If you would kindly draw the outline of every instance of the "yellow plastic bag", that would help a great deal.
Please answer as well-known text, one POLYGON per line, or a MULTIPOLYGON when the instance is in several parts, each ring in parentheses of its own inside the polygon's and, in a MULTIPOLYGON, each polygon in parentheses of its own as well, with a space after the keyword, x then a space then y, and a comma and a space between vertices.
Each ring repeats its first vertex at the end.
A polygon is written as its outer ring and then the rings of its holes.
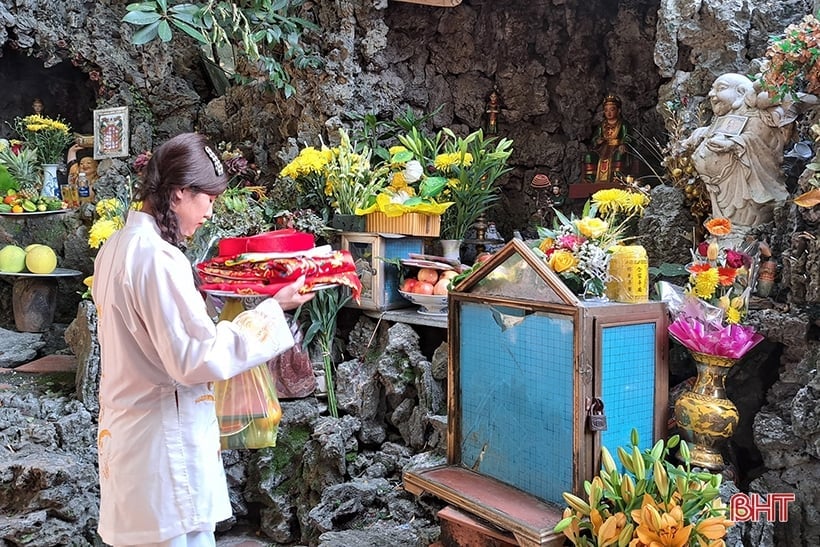
MULTIPOLYGON (((216 382, 214 387, 215 407, 220 430, 221 449, 225 449, 274 447, 276 443, 278 428, 282 413, 273 378, 266 362, 227 380, 216 382)), ((225 303, 220 316, 220 320, 232 320, 241 328, 250 332, 261 339, 269 335, 269 322, 264 314, 251 310, 246 312, 240 299, 229 298, 225 303)))
POLYGON ((275 446, 279 424, 282 414, 273 379, 266 362, 230 379, 216 383, 214 391, 216 402, 216 411, 220 429, 221 449, 249 448, 254 449, 275 446))

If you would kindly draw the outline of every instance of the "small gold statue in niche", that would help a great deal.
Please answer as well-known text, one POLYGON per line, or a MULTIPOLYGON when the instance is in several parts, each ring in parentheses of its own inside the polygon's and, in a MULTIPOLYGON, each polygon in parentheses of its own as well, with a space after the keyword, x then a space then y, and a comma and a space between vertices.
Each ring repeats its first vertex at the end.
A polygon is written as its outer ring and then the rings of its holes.
POLYGON ((603 111, 604 119, 596 129, 593 139, 592 148, 583 158, 583 174, 584 182, 611 182, 623 174, 631 174, 631 160, 626 148, 631 139, 631 126, 621 118, 621 99, 616 95, 608 93, 603 102, 603 111))
POLYGON ((488 116, 487 134, 493 135, 497 133, 497 127, 498 115, 500 111, 499 102, 499 97, 496 89, 494 89, 490 95, 489 98, 486 112, 488 116))

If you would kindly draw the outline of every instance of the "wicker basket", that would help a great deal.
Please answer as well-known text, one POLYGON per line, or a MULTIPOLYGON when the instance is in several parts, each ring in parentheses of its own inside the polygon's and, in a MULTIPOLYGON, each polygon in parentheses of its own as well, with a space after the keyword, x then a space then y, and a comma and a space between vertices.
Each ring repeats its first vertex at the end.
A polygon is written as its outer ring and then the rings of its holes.
POLYGON ((440 215, 426 215, 418 213, 408 213, 400 216, 390 217, 380 212, 376 212, 366 215, 366 232, 385 233, 430 237, 438 237, 440 232, 440 227, 441 219, 440 215))

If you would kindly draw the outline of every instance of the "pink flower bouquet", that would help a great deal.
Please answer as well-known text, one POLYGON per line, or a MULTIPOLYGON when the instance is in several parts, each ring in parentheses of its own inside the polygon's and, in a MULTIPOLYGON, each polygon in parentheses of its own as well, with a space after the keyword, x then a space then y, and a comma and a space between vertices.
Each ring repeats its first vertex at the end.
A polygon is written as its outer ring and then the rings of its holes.
POLYGON ((670 335, 690 351, 730 358, 739 359, 763 339, 763 336, 756 332, 752 327, 734 324, 725 325, 713 322, 707 322, 682 314, 669 325, 668 331, 670 335))
POLYGON ((674 320, 668 327, 669 334, 685 347, 691 351, 735 359, 741 358, 764 338, 750 326, 725 322, 724 310, 687 293, 681 288, 665 282, 659 282, 658 287, 661 298, 666 303, 674 320))

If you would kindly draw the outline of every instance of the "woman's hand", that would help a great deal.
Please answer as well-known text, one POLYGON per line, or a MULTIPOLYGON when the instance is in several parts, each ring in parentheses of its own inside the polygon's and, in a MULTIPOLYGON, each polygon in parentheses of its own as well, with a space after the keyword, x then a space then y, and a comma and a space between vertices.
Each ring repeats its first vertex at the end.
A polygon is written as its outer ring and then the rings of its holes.
POLYGON ((283 311, 288 311, 297 308, 313 299, 315 295, 313 292, 303 293, 299 291, 305 286, 305 276, 302 276, 292 283, 281 288, 273 297, 279 304, 283 311))

